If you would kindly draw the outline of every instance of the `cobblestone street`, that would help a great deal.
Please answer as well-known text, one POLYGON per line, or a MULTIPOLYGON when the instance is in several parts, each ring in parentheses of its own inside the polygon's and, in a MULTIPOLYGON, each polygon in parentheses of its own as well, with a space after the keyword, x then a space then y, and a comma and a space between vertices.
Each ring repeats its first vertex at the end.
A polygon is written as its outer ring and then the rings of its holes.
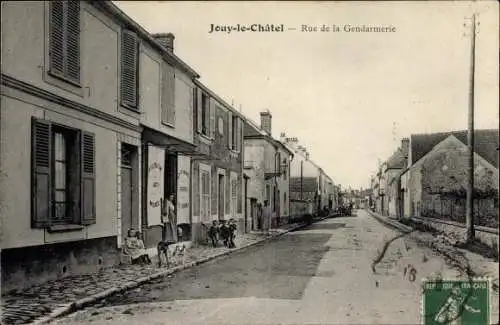
MULTIPOLYGON (((158 267, 155 263, 147 266, 129 265, 106 269, 97 274, 66 277, 60 280, 53 281, 2 297, 2 324, 24 324, 46 315, 50 312, 80 299, 88 297, 125 283, 163 271, 167 270, 167 266, 158 267)), ((184 256, 173 256, 171 268, 227 252, 229 249, 222 246, 215 248, 207 246, 197 246, 187 250, 184 256)), ((238 236, 236 240, 237 247, 245 246, 278 234, 297 225, 285 225, 280 229, 271 230, 269 234, 251 233, 238 236)))

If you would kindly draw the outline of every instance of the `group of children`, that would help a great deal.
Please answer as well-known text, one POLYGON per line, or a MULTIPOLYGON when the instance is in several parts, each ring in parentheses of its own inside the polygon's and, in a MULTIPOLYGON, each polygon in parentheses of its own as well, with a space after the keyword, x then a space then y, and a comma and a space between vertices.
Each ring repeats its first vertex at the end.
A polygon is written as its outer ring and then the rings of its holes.
POLYGON ((224 246, 230 248, 235 248, 236 246, 234 240, 236 236, 236 232, 237 228, 235 220, 232 218, 226 223, 225 219, 220 221, 214 220, 209 230, 209 236, 211 240, 214 247, 217 247, 218 242, 219 238, 223 240, 224 246))

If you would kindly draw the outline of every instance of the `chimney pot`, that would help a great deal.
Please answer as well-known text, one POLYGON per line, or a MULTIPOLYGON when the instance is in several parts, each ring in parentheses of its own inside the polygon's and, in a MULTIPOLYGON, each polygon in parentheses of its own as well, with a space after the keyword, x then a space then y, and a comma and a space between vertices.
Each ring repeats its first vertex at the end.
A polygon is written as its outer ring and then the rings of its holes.
POLYGON ((174 51, 174 44, 175 36, 171 33, 159 33, 157 34, 153 34, 153 36, 168 52, 173 53, 174 51))

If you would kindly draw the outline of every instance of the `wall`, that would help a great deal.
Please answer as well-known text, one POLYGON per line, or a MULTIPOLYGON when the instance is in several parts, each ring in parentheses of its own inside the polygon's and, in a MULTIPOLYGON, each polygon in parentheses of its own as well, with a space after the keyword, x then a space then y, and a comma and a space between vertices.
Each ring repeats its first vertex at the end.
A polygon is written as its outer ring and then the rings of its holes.
POLYGON ((149 127, 165 134, 185 141, 191 143, 193 142, 193 106, 192 97, 194 85, 188 76, 177 69, 175 72, 175 123, 174 127, 163 124, 161 116, 161 96, 163 95, 161 89, 161 75, 162 59, 161 54, 142 43, 139 58, 140 69, 139 72, 139 106, 143 114, 141 114, 141 123, 149 127))
MULTIPOLYGON (((242 196, 244 188, 243 175, 243 149, 240 152, 229 149, 228 142, 228 122, 229 112, 226 107, 211 97, 215 110, 215 128, 214 139, 209 140, 197 133, 196 132, 194 141, 197 146, 198 151, 208 155, 210 159, 198 158, 193 162, 193 169, 196 171, 195 176, 192 180, 193 188, 193 221, 192 228, 194 240, 200 242, 205 242, 207 227, 202 225, 218 219, 218 195, 219 189, 218 180, 219 174, 224 175, 225 182, 224 205, 224 218, 228 219, 233 216, 237 221, 239 229, 242 232, 244 228, 244 204, 242 196), (210 220, 204 220, 200 215, 200 207, 199 207, 201 188, 199 172, 200 168, 210 169, 210 184, 211 196, 210 205, 211 215, 210 220), (237 179, 239 189, 235 216, 230 215, 231 185, 231 175, 237 179)), ((240 140, 240 148, 243 148, 243 131, 240 140)))
MULTIPOLYGON (((424 171, 422 179, 423 197, 421 210, 419 215, 458 222, 465 223, 467 176, 468 155, 465 145, 451 137, 441 143, 438 148, 425 157, 421 164, 424 171)), ((476 155, 474 161, 474 186, 475 192, 474 209, 476 218, 475 223, 481 226, 498 227, 498 170, 482 158, 476 155)))
MULTIPOLYGON (((4 194, 4 215, 3 227, 10 230, 5 232, 2 238, 2 248, 8 248, 43 244, 54 241, 66 241, 111 236, 116 236, 118 227, 116 206, 118 189, 116 179, 118 162, 116 151, 109 148, 116 148, 117 140, 117 134, 115 130, 108 128, 105 124, 99 125, 90 122, 91 118, 83 119, 70 117, 71 110, 53 106, 54 110, 41 108, 45 106, 50 108, 51 103, 41 103, 39 107, 25 102, 2 96, 2 118, 1 137, 10 141, 3 141, 1 149, 1 163, 4 173, 2 187, 11 189, 4 194), (31 116, 48 119, 55 122, 95 133, 96 156, 96 205, 97 223, 86 227, 78 232, 64 233, 56 235, 46 233, 42 230, 30 228, 30 205, 25 202, 30 202, 31 196, 30 180, 31 174, 31 116)), ((25 97, 28 101, 32 98, 25 97)))
POLYGON ((119 108, 118 97, 119 50, 120 30, 117 24, 112 21, 86 2, 81 2, 81 87, 73 86, 49 75, 48 46, 48 1, 30 1, 22 2, 2 2, 2 63, 1 68, 3 73, 52 93, 91 107, 132 123, 136 123, 139 117, 137 113, 125 112, 119 108))
MULTIPOLYGON (((464 224, 434 219, 424 218, 420 218, 414 217, 413 219, 426 225, 430 226, 436 230, 441 231, 445 233, 453 238, 463 238, 466 229, 465 228, 464 224)), ((476 227, 475 232, 476 238, 489 247, 495 249, 498 253, 499 241, 498 228, 492 228, 488 229, 479 227, 476 227)))
POLYGON ((258 139, 245 139, 244 144, 244 156, 246 161, 245 166, 251 167, 251 172, 249 172, 250 179, 248 183, 248 197, 257 199, 257 202, 263 203, 264 197, 265 188, 264 175, 264 140, 258 139))
POLYGON ((400 169, 390 169, 385 172, 385 177, 386 183, 385 185, 386 193, 384 205, 384 214, 387 216, 396 216, 397 212, 398 196, 397 190, 397 186, 398 182, 397 177, 400 172, 400 169), (392 180, 392 185, 391 183, 392 180))

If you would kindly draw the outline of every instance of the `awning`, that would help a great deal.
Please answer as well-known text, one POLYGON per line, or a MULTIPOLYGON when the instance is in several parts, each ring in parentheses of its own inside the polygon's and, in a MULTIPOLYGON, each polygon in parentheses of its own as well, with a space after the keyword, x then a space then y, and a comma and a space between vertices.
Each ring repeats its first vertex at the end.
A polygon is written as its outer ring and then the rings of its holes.
POLYGON ((197 151, 195 145, 186 141, 170 136, 158 131, 145 126, 143 126, 142 137, 143 141, 151 143, 156 146, 164 148, 171 152, 192 157, 206 158, 207 156, 202 153, 197 151))

